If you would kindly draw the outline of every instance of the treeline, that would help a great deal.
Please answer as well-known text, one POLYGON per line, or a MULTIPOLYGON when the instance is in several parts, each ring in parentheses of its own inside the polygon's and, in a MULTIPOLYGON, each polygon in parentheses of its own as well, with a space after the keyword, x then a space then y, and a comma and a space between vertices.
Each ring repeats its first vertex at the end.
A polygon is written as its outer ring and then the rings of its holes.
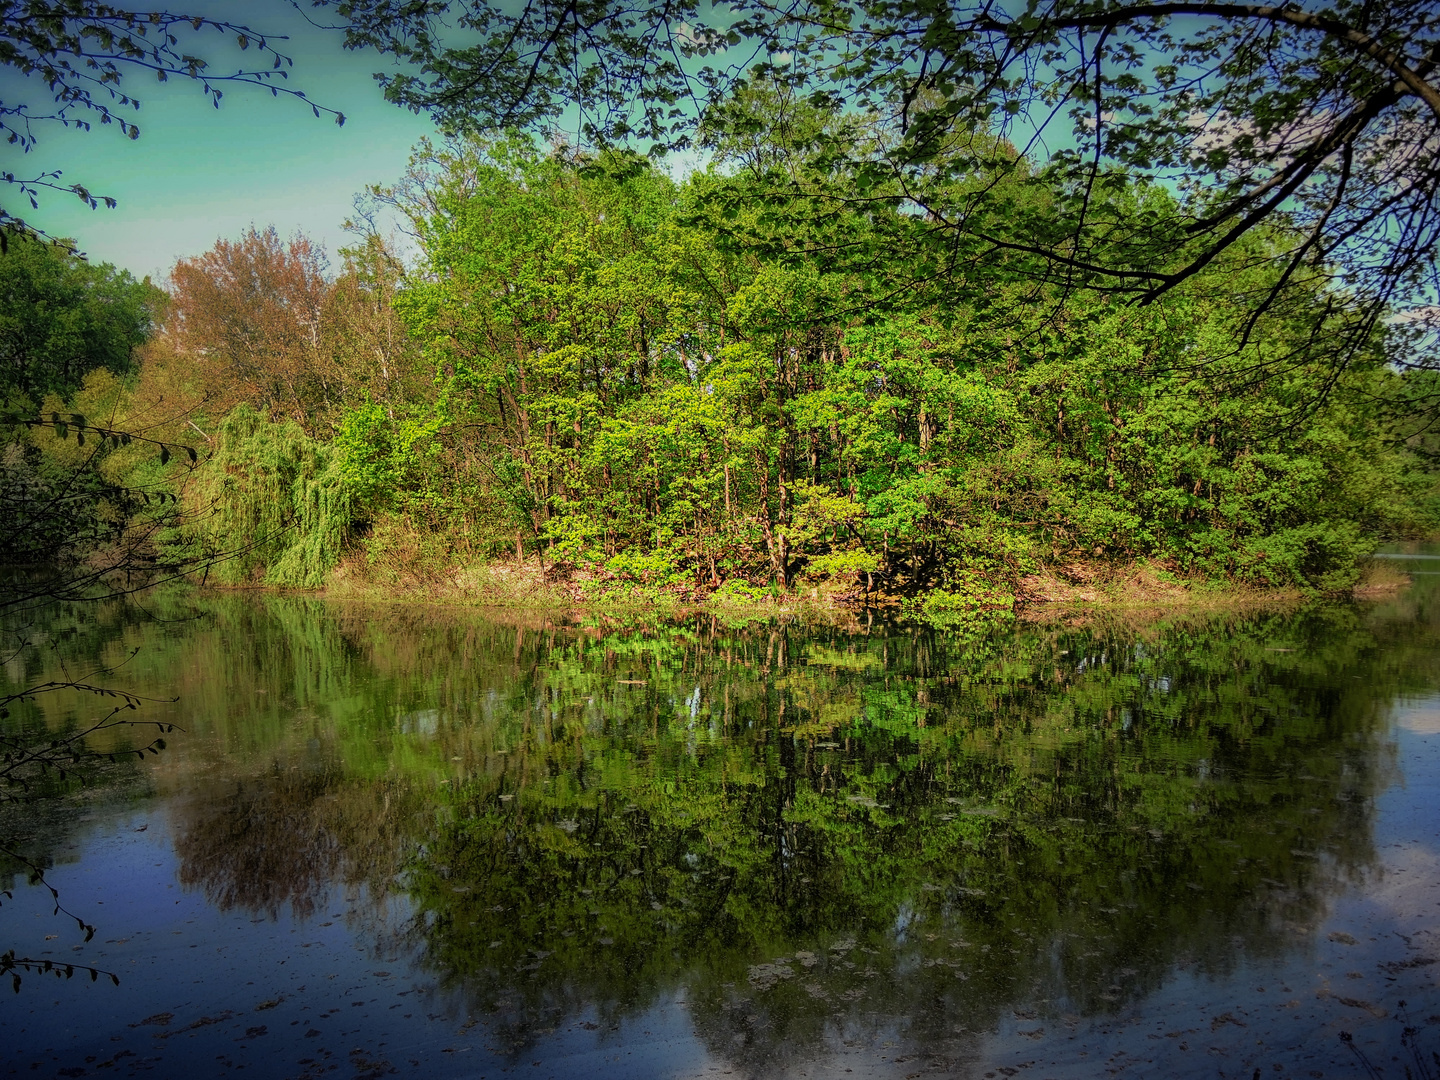
MULTIPOLYGON (((807 179, 829 168, 820 141, 790 129, 790 141, 720 133, 711 167, 678 182, 639 159, 544 152, 521 139, 420 147, 400 185, 371 192, 372 205, 403 223, 405 258, 371 229, 331 267, 315 243, 255 230, 175 266, 167 293, 31 244, 0 257, 7 289, 44 266, 103 279, 88 295, 133 298, 123 351, 83 345, 95 371, 87 379, 30 346, 7 380, 10 413, 102 415, 197 450, 203 464, 160 463, 152 448, 98 446, 83 461, 72 434, 20 431, 5 448, 7 500, 26 483, 37 493, 82 465, 119 493, 85 504, 87 515, 153 515, 153 559, 172 566, 214 558, 209 579, 318 587, 342 560, 378 581, 452 578, 458 568, 519 556, 592 583, 734 593, 801 583, 1005 602, 1026 575, 1082 563, 1151 561, 1162 573, 1331 591, 1351 587, 1377 537, 1426 534, 1437 524, 1435 479, 1404 422, 1405 402, 1429 387, 1387 365, 1383 325, 1368 357, 1337 370, 1296 311, 1233 307, 1230 298, 1271 285, 1266 235, 1257 234, 1159 302, 1135 307, 1080 288, 1037 287, 1025 252, 961 253, 946 267, 913 239, 928 227, 893 191, 831 213, 807 194, 807 179), (133 491, 177 493, 174 505, 134 507, 133 491)), ((1176 212, 1168 192, 1124 186, 1108 195, 1139 223, 1176 212)), ((1350 333, 1345 299, 1316 286, 1313 300, 1350 333)), ((1029 184, 1006 212, 1046 213, 1029 184)), ((832 118, 828 139, 868 137, 832 118)))

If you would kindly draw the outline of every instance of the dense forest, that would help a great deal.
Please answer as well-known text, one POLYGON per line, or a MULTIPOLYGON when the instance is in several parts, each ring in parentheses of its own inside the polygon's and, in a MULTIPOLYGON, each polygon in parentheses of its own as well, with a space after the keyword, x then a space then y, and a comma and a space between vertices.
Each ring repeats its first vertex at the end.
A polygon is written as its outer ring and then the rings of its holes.
MULTIPOLYGON (((1023 250, 945 253, 918 240, 931 219, 894 187, 826 209, 812 194, 867 142, 889 137, 864 118, 776 93, 747 103, 767 123, 715 125, 706 167, 678 179, 639 157, 586 153, 517 136, 420 145, 401 183, 369 191, 351 245, 332 258, 313 241, 256 228, 176 264, 164 289, 37 242, 13 243, 0 258, 0 337, 9 428, 0 463, 10 561, 159 568, 219 583, 318 588, 344 578, 386 588, 484 582, 487 567, 528 565, 580 597, 682 595, 744 599, 803 588, 849 597, 925 596, 931 608, 1010 605, 1039 574, 1074 579, 1142 567, 1161 579, 1338 592, 1354 587, 1377 538, 1429 534, 1440 520, 1434 472, 1406 402, 1424 399, 1428 377, 1386 361, 1392 327, 1380 321, 1343 365, 1323 349, 1328 309, 1336 335, 1356 333, 1343 296, 1327 279, 1275 303, 1239 302, 1274 291, 1275 263, 1283 222, 1256 229, 1178 287, 1148 305, 1058 280, 1023 250)), ((968 137, 1013 167, 956 179, 952 198, 985 187, 990 213, 1044 219, 1048 199, 1006 142, 981 132, 968 137)), ((1176 214, 1183 195, 1113 173, 1107 198, 1126 209, 1114 242, 1176 214)))

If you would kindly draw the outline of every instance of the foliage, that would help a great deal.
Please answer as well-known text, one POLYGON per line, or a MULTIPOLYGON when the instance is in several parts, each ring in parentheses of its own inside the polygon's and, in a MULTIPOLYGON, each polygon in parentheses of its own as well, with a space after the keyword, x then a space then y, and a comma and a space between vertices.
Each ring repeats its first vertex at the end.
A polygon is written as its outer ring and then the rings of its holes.
POLYGON ((1312 328, 1331 321, 1330 335, 1316 340, 1339 370, 1368 348, 1369 335, 1388 307, 1436 305, 1433 280, 1440 227, 1440 171, 1432 149, 1440 124, 1440 87, 1435 78, 1436 23, 1429 0, 1262 6, 1191 3, 1155 5, 1122 0, 1036 0, 1004 11, 988 3, 727 0, 633 8, 600 0, 512 5, 441 0, 400 10, 386 0, 326 0, 348 24, 349 44, 391 54, 403 67, 379 76, 391 100, 432 114, 447 130, 542 129, 578 105, 585 139, 603 147, 642 144, 652 153, 691 147, 718 126, 761 146, 772 131, 807 142, 828 168, 784 179, 815 216, 903 203, 920 208, 897 234, 911 251, 912 283, 926 288, 937 270, 954 303, 973 296, 975 262, 1011 261, 1042 287, 1099 289, 1148 301, 1176 291, 1267 224, 1273 231, 1268 288, 1253 293, 1211 277, 1210 289, 1256 317, 1278 303, 1302 313, 1310 290, 1294 278, 1321 273, 1350 299, 1311 310, 1312 328), (859 143, 757 108, 746 96, 772 79, 794 97, 875 117, 879 137, 859 143), (1182 189, 1178 214, 1137 212, 1129 192, 1135 184, 1182 189), (1009 145, 1052 148, 1035 168, 1009 145), (998 172, 1016 185, 982 182, 998 172))
MULTIPOLYGON (((422 259, 405 276, 374 237, 347 255, 347 270, 332 283, 314 246, 256 231, 178 266, 170 345, 205 387, 199 408, 231 412, 204 488, 221 509, 204 551, 225 535, 255 548, 223 577, 317 586, 353 540, 379 578, 421 580, 500 555, 535 556, 561 579, 578 573, 576 592, 708 593, 731 581, 790 590, 802 577, 859 595, 936 593, 926 617, 956 619, 1012 602, 1028 576, 1082 562, 1159 561, 1184 576, 1335 593, 1352 587, 1375 536, 1413 535, 1434 527, 1435 486, 1420 454, 1395 439, 1395 409, 1419 383, 1387 365, 1380 331, 1338 376, 1305 317, 1280 304, 1257 319, 1214 298, 1212 279, 1261 292, 1274 282, 1263 233, 1178 290, 1138 310, 1098 291, 1050 294, 1044 307, 1020 303, 1035 287, 1020 267, 988 266, 982 300, 955 308, 938 292, 893 293, 905 249, 887 247, 906 215, 883 206, 809 222, 778 176, 815 173, 821 161, 801 145, 779 146, 755 168, 714 168, 678 184, 631 155, 542 152, 519 137, 422 144, 403 182, 370 197, 405 217, 422 259), (369 290, 364 311, 336 304, 345 290, 369 290), (772 230, 785 243, 752 243, 755 230, 772 230), (824 254, 841 246, 869 252, 865 259, 824 254)), ((863 142, 865 125, 791 102, 792 124, 863 142)), ((1129 195, 1146 214, 1180 220, 1176 201, 1138 186, 1129 195)), ((1297 275, 1316 305, 1340 303, 1322 277, 1297 275)), ((744 160, 732 133, 716 137, 744 160)))
POLYGON ((338 560, 352 528, 350 495, 331 447, 310 438, 292 421, 268 422, 244 404, 233 409, 218 432, 216 448, 191 495, 194 511, 209 510, 175 531, 170 543, 182 551, 197 547, 215 563, 209 573, 218 581, 228 583, 261 580, 270 585, 309 588, 318 586, 338 560))
POLYGON ((425 387, 415 368, 416 355, 391 308, 398 275, 394 257, 376 237, 341 253, 343 262, 339 275, 331 275, 325 249, 302 234, 283 242, 274 229, 250 228, 235 242, 220 239, 208 253, 178 261, 172 271, 165 345, 188 360, 203 414, 219 419, 241 401, 273 419, 290 418, 309 431, 329 434, 343 424, 348 409, 373 405, 388 408, 424 395, 425 387))
POLYGON ((174 573, 203 568, 203 561, 182 567, 157 562, 157 535, 184 518, 180 496, 200 458, 195 448, 174 437, 174 419, 167 408, 161 422, 132 400, 126 383, 101 367, 92 371, 68 403, 52 393, 44 402, 45 420, 20 411, 0 415, 8 436, 0 460, 0 548, 13 571, 0 582, 0 610, 25 609, 62 599, 128 594, 174 573))
POLYGON ((135 351, 149 337, 163 310, 163 297, 148 281, 136 282, 129 273, 108 264, 94 265, 51 245, 37 242, 11 244, 0 256, 0 398, 10 405, 23 398, 36 405, 51 393, 66 399, 78 390, 85 376, 100 367, 120 376, 135 370, 135 351))
MULTIPOLYGON (((790 588, 801 574, 908 593, 937 588, 991 607, 1042 565, 1078 559, 1173 561, 1181 573, 1335 592, 1350 587, 1372 536, 1428 529, 1428 474, 1412 454, 1389 447, 1383 401, 1405 380, 1383 364, 1379 343, 1337 380, 1323 353, 1306 352, 1307 326, 1280 308, 1253 324, 1197 286, 1139 311, 1092 292, 1017 314, 998 268, 987 306, 947 310, 926 294, 862 309, 885 280, 818 257, 800 260, 732 242, 729 188, 754 189, 747 175, 710 171, 678 186, 632 158, 544 156, 518 140, 464 140, 421 150, 404 185, 377 194, 408 216, 425 258, 396 299, 397 310, 437 371, 438 399, 393 410, 364 404, 346 414, 337 445, 364 513, 399 512, 420 529, 452 533, 457 558, 514 549, 650 586, 716 587, 734 577, 790 588)), ((855 244, 879 245, 892 219, 878 213, 837 220, 855 244)), ((1215 271, 1264 289, 1270 271, 1248 260, 1215 271)))

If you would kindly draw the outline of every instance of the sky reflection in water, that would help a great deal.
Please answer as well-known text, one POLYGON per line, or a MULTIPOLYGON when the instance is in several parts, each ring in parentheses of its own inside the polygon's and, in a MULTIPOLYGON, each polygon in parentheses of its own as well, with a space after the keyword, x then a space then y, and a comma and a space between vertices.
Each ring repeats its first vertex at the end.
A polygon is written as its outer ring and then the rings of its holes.
MULTIPOLYGON (((1364 1072, 1340 1030, 1377 1066, 1403 1054, 1401 999, 1426 1057, 1440 1046, 1439 952, 1440 661, 1433 589, 1423 577, 1408 595, 1379 603, 1221 616, 1097 615, 1006 625, 978 638, 889 625, 727 627, 706 615, 674 623, 561 625, 418 608, 359 608, 283 597, 171 597, 148 610, 54 611, 32 633, 48 643, 27 675, 137 654, 111 682, 180 699, 148 710, 187 729, 158 760, 114 769, 79 796, 3 813, 70 906, 100 928, 87 946, 18 874, 0 917, 6 946, 119 971, 121 987, 31 978, 0 1007, 0 1075, 200 1074, 501 1076, 1092 1076, 1346 1076, 1364 1072)), ((20 722, 65 726, 94 705, 49 700, 20 722)))

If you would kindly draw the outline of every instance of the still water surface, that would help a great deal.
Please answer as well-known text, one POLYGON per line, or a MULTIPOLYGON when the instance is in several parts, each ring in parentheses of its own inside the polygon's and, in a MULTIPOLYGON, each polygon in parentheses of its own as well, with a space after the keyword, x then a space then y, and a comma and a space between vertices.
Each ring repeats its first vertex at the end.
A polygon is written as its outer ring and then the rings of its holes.
MULTIPOLYGON (((106 684, 162 698, 143 713, 184 727, 158 759, 117 767, 77 796, 0 811, 0 826, 98 932, 88 944, 16 870, 0 918, 0 947, 115 970, 122 985, 33 978, 0 1003, 0 1075, 290 1076, 767 1077, 1331 1077, 1403 1074, 1440 1047, 1440 579, 1420 575, 1408 593, 1381 601, 1229 615, 1093 614, 1011 624, 976 637, 876 622, 839 629, 787 624, 729 627, 706 616, 669 623, 547 622, 423 608, 359 607, 272 596, 176 596, 138 607, 55 609, 29 626, 38 648, 10 664, 9 683, 114 665, 106 684)), ((95 714, 94 700, 49 698, 8 722, 64 727, 95 714)))

